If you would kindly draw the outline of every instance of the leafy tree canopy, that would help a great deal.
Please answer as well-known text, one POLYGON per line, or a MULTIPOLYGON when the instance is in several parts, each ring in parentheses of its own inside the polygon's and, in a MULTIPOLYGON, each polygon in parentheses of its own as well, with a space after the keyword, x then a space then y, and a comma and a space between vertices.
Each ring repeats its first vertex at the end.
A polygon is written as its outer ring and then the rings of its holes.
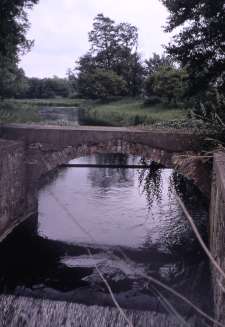
POLYGON ((219 89, 225 90, 225 0, 162 0, 162 2, 167 8, 170 14, 167 25, 166 31, 171 32, 179 28, 171 43, 167 48, 168 53, 186 67, 190 75, 191 86, 190 90, 192 94, 199 92, 203 92, 211 87, 216 85, 219 89))
POLYGON ((22 50, 22 52, 30 48, 33 42, 26 39, 26 33, 29 27, 29 24, 26 9, 31 9, 39 0, 1 0, 0 11, 0 56, 6 56, 10 57, 13 56, 17 56, 22 50))
POLYGON ((84 76, 88 76, 88 73, 92 74, 96 73, 96 69, 113 72, 124 80, 127 86, 127 94, 134 96, 141 93, 143 81, 143 69, 140 55, 137 53, 138 41, 138 32, 136 27, 127 23, 123 23, 117 24, 112 20, 102 14, 100 14, 95 17, 92 30, 89 34, 90 50, 84 56, 79 59, 77 68, 78 74, 78 86, 80 81, 80 75, 83 83, 84 76))
POLYGON ((152 57, 151 57, 147 60, 145 60, 145 69, 146 75, 152 75, 158 71, 163 67, 174 67, 174 63, 172 59, 168 56, 164 54, 161 56, 155 53, 153 53, 152 57))
MULTIPOLYGON (((56 76, 55 76, 51 78, 42 78, 44 79, 36 78, 27 78, 27 85, 25 97, 30 98, 48 98, 63 97, 67 97, 72 93, 74 92, 73 88, 69 79, 65 78, 60 78, 56 76)), ((19 95, 19 97, 20 97, 24 95, 19 95)))
POLYGON ((162 99, 165 103, 177 105, 183 101, 187 87, 187 83, 188 77, 187 73, 184 69, 180 69, 166 66, 161 66, 160 69, 146 79, 145 86, 146 95, 150 98, 157 97, 162 99))
POLYGON ((137 48, 138 42, 138 32, 136 27, 132 25, 127 23, 123 23, 117 24, 112 20, 102 14, 99 14, 94 18, 93 29, 89 34, 89 41, 91 46, 90 51, 91 55, 96 55, 101 57, 106 69, 111 69, 115 63, 118 59, 118 50, 120 54, 130 53, 137 48))
POLYGON ((97 68, 91 72, 82 73, 79 78, 78 91, 83 97, 95 99, 100 99, 104 100, 116 96, 122 96, 127 93, 127 87, 126 83, 123 78, 116 74, 115 72, 107 70, 97 68))
POLYGON ((26 33, 29 27, 29 24, 26 10, 32 8, 34 4, 38 3, 38 0, 1 0, 0 7, 0 97, 3 98, 9 95, 18 86, 18 82, 19 71, 17 65, 19 58, 19 54, 29 50, 32 45, 32 41, 26 39, 26 33))

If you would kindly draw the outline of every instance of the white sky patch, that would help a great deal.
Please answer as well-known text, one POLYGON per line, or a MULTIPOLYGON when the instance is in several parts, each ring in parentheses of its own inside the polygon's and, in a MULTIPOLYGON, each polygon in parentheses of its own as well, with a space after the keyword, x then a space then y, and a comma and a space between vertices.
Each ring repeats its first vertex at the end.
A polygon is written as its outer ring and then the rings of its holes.
POLYGON ((39 4, 34 7, 29 16, 31 27, 27 37, 35 40, 35 44, 30 53, 23 57, 20 64, 28 76, 34 76, 41 77, 57 75, 64 77, 68 69, 73 67, 76 60, 89 50, 88 38, 88 33, 92 28, 93 19, 98 13, 102 13, 117 22, 128 22, 138 27, 139 31, 139 50, 142 54, 144 58, 150 57, 153 52, 162 53, 163 49, 162 45, 168 43, 170 36, 163 32, 163 27, 166 23, 168 13, 166 9, 159 0, 54 0, 40 0, 39 4))

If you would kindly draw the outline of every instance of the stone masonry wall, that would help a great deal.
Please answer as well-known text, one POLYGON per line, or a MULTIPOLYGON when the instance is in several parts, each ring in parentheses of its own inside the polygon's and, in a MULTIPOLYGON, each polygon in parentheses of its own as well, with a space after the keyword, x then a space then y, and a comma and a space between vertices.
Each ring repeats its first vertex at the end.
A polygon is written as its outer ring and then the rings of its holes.
MULTIPOLYGON (((17 224, 32 212, 37 211, 38 197, 38 185, 40 177, 50 172, 56 168, 74 158, 99 152, 117 152, 144 156, 162 164, 167 167, 179 167, 173 158, 183 150, 189 151, 196 148, 201 143, 199 137, 185 134, 178 134, 174 135, 167 133, 119 128, 91 128, 87 127, 83 128, 58 128, 37 126, 17 125, 12 125, 8 126, 0 126, 0 166, 0 239, 17 224)), ((189 174, 190 169, 185 166, 185 171, 191 179, 193 174, 189 174)))
POLYGON ((119 140, 112 140, 108 142, 103 142, 103 141, 98 144, 90 146, 86 144, 84 144, 81 146, 74 147, 70 146, 64 147, 55 146, 50 144, 42 144, 38 143, 27 146, 27 164, 28 162, 32 168, 33 164, 33 171, 37 173, 36 179, 50 172, 61 165, 66 163, 73 159, 84 156, 99 153, 120 153, 138 155, 143 156, 147 159, 151 159, 162 164, 167 167, 172 167, 172 154, 162 150, 156 149, 152 149, 148 147, 141 144, 128 144, 127 142, 119 140))
POLYGON ((0 240, 4 238, 12 229, 29 215, 32 210, 29 208, 27 198, 27 174, 25 162, 25 152, 23 143, 19 142, 11 141, 0 139, 0 240))
POLYGON ((197 151, 201 148, 206 136, 179 131, 178 132, 137 129, 132 128, 100 127, 75 127, 77 128, 68 127, 50 126, 18 124, 2 125, 2 131, 4 138, 12 140, 21 140, 25 142, 25 144, 33 144, 37 143, 54 145, 58 147, 64 147, 68 146, 77 147, 81 146, 85 144, 92 146, 99 144, 104 141, 106 144, 112 140, 122 140, 130 144, 141 144, 151 148, 163 150, 174 153, 190 151, 197 151))

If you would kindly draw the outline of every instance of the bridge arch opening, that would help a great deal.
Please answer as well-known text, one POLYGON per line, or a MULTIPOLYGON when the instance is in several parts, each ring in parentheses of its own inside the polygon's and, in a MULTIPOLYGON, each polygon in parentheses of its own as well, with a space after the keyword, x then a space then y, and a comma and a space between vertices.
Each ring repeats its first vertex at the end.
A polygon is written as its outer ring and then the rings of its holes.
MULTIPOLYGON (((189 202, 193 204, 194 197, 189 198, 191 190, 180 176, 171 176, 176 173, 169 168, 164 169, 160 166, 148 176, 148 170, 124 172, 124 169, 117 169, 110 173, 108 169, 96 168, 80 169, 68 168, 58 169, 59 175, 41 190, 42 195, 39 195, 39 204, 44 200, 39 208, 38 229, 31 234, 17 234, 16 244, 21 244, 16 254, 18 258, 23 255, 23 263, 33 255, 34 259, 30 259, 31 265, 26 265, 28 280, 19 280, 23 273, 18 273, 18 269, 23 270, 24 266, 20 268, 14 266, 14 285, 23 285, 23 288, 12 289, 21 295, 43 296, 53 299, 65 299, 76 302, 90 304, 111 305, 111 301, 104 287, 96 274, 94 264, 98 265, 110 283, 119 302, 124 308, 136 308, 153 311, 163 310, 154 294, 146 286, 142 278, 138 277, 136 267, 154 275, 193 299, 200 294, 200 290, 207 290, 204 284, 207 280, 202 280, 202 270, 205 273, 208 262, 204 261, 191 239, 191 235, 186 228, 181 212, 174 201, 173 193, 168 184, 170 178, 176 178, 176 186, 187 197, 189 202), (131 263, 127 263, 121 254, 120 249, 130 258, 131 263), (90 235, 86 237, 80 227, 84 228, 90 235), (88 247, 93 255, 91 259, 87 253, 88 247), (195 285, 195 293, 190 290, 191 284, 195 285), (147 203, 155 196, 153 203, 147 203), (170 208, 168 200, 172 200, 170 208), (138 188, 141 182, 142 189, 138 188), (200 288, 196 289, 196 283, 200 288), (72 221, 72 216, 76 222, 72 221), (147 173, 140 176, 143 172, 147 173), (34 271, 31 266, 35 267, 34 271)), ((95 153, 94 159, 106 162, 116 156, 115 162, 121 160, 127 162, 130 154, 121 154, 120 148, 116 147, 114 153, 110 153, 110 158, 104 159, 109 147, 99 147, 95 145, 95 149, 83 146, 84 151, 77 150, 66 152, 67 156, 59 157, 57 151, 47 151, 47 147, 38 151, 48 159, 46 167, 49 172, 54 168, 53 162, 58 166, 75 155, 81 160, 85 159, 80 154, 95 153)), ((180 308, 185 317, 186 312, 175 299, 171 299, 174 305, 180 308)), ((204 299, 211 298, 204 293, 204 299)), ((204 301, 203 306, 209 306, 204 301)))

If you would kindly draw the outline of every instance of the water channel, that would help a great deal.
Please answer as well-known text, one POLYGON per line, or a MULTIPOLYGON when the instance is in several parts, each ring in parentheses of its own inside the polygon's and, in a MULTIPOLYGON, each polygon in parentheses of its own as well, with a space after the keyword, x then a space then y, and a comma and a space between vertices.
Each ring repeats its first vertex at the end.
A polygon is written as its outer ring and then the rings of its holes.
MULTIPOLYGON (((147 280, 145 276, 152 276, 181 293, 193 303, 211 315, 212 302, 209 263, 201 249, 177 200, 178 194, 187 207, 206 242, 207 241, 208 203, 205 198, 191 182, 171 169, 167 169, 149 161, 150 169, 90 168, 64 168, 57 171, 45 181, 39 192, 39 215, 29 220, 14 231, 0 246, 1 265, 0 270, 0 292, 6 294, 12 294, 82 303, 89 305, 96 304, 107 306, 113 306, 112 300, 105 285, 96 269, 96 265, 110 285, 117 300, 122 307, 134 310, 150 310, 156 312, 167 312, 166 303, 161 299, 166 298, 183 317, 188 318, 194 315, 193 309, 166 291, 147 280)), ((71 163, 123 164, 136 164, 144 162, 142 158, 117 154, 99 154, 75 159, 71 163)), ((198 326, 202 326, 199 318, 198 326)))

